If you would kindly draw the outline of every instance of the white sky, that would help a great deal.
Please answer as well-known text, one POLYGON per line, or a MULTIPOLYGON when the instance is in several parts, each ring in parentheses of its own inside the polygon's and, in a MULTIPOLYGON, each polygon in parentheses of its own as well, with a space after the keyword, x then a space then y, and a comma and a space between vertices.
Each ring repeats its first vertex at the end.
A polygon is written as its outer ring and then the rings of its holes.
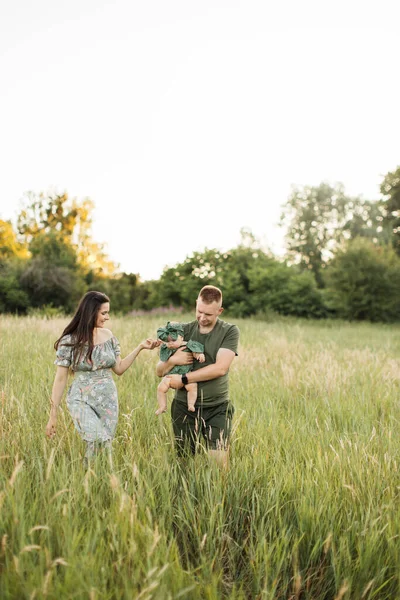
POLYGON ((400 50, 398 32, 400 5, 399 0, 230 0, 67 0, 0 0, 0 219, 15 219, 23 192, 55 188, 82 199, 88 195, 96 204, 93 233, 96 241, 105 242, 109 254, 125 271, 139 273, 143 279, 158 278, 166 265, 175 265, 194 251, 207 248, 231 249, 239 244, 241 227, 246 227, 275 252, 281 252, 283 232, 277 226, 282 207, 293 185, 317 185, 322 181, 343 182, 347 192, 376 200, 383 175, 400 165, 400 50))

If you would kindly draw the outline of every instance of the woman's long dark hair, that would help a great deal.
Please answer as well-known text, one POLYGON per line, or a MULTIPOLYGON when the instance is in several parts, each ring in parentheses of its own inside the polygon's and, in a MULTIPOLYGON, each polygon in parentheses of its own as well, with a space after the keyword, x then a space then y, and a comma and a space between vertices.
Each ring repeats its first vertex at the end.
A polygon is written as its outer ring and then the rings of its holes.
POLYGON ((73 357, 72 366, 75 366, 81 358, 85 344, 89 345, 86 354, 85 359, 91 360, 92 352, 94 347, 93 340, 93 333, 96 326, 98 313, 102 304, 110 302, 109 298, 103 293, 96 291, 89 291, 81 299, 74 315, 72 319, 54 345, 55 350, 57 350, 61 340, 66 335, 71 335, 71 343, 65 344, 67 346, 71 346, 73 357))

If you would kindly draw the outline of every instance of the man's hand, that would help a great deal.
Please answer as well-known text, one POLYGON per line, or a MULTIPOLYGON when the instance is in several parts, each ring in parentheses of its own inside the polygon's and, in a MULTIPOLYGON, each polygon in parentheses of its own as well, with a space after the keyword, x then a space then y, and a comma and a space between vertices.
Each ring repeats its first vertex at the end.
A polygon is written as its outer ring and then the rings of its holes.
POLYGON ((183 383, 182 382, 181 375, 175 374, 171 375, 167 375, 166 377, 168 378, 169 383, 169 387, 175 389, 180 389, 184 387, 183 383))
POLYGON ((187 352, 183 346, 177 350, 169 357, 167 361, 159 361, 156 367, 156 373, 158 377, 163 377, 169 373, 174 366, 189 365, 193 363, 193 356, 191 352, 187 352))
POLYGON ((187 365, 193 363, 193 357, 192 353, 186 351, 185 346, 181 346, 168 360, 169 364, 171 367, 179 365, 187 365))

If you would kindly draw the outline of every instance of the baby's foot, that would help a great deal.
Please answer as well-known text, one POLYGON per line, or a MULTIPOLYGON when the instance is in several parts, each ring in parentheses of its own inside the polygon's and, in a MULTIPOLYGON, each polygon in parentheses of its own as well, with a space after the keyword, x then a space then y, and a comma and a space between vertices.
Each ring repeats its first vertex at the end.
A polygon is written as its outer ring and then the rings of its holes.
POLYGON ((157 415, 159 415, 167 411, 167 403, 159 403, 159 405, 157 411, 154 413, 157 415))
POLYGON ((194 404, 192 404, 188 403, 188 410, 191 412, 195 412, 195 408, 194 404))

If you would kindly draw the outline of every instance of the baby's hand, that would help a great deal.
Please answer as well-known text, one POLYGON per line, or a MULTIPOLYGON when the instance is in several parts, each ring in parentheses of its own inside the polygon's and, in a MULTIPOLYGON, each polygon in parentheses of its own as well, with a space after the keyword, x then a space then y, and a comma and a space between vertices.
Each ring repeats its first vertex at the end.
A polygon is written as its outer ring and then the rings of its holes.
POLYGON ((200 362, 201 363, 205 362, 205 357, 204 353, 193 353, 194 358, 200 362))

